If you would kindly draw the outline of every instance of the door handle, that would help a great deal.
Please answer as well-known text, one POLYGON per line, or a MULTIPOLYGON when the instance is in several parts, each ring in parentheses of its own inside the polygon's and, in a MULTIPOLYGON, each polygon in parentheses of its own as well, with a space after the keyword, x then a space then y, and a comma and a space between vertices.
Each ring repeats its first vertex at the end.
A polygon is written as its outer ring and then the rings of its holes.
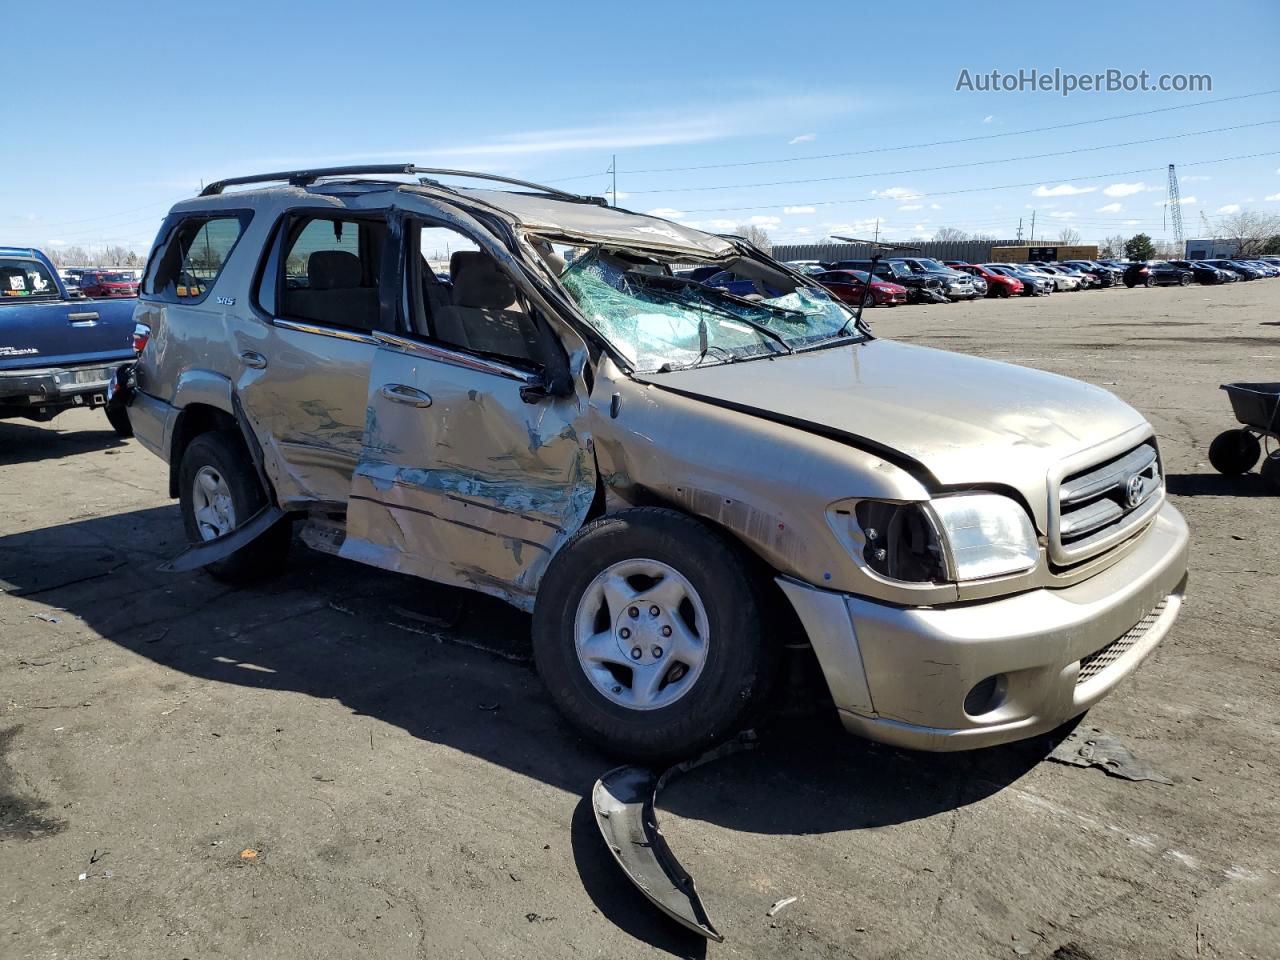
POLYGON ((90 327, 95 326, 100 318, 99 312, 94 311, 86 312, 71 312, 67 316, 70 325, 77 327, 90 327))
POLYGON ((262 354, 252 351, 244 351, 239 354, 239 358, 244 365, 256 369, 261 369, 267 367, 267 359, 262 354))
POLYGON ((432 402, 431 398, 427 393, 411 386, 400 384, 384 384, 379 392, 382 397, 390 401, 409 405, 421 408, 429 407, 432 402))

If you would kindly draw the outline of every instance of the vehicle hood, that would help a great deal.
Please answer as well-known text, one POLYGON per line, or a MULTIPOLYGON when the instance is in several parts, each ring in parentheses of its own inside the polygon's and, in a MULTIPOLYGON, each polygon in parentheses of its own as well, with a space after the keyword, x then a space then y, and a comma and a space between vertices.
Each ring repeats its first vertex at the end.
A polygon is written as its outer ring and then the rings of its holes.
POLYGON ((1106 390, 1079 381, 1025 367, 888 340, 872 340, 863 343, 765 359, 645 376, 646 382, 827 434, 843 436, 871 451, 910 459, 941 485, 1006 484, 1023 491, 1032 504, 1044 503, 1045 475, 1055 463, 1146 424, 1143 416, 1106 390))

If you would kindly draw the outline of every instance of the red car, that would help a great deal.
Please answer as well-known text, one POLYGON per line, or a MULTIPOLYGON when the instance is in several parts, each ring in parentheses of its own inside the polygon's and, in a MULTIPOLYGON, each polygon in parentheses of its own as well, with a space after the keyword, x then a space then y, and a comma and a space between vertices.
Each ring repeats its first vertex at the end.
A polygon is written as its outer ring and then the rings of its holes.
POLYGON ((1021 294, 1023 290, 1023 283, 1016 278, 998 274, 982 266, 970 264, 951 263, 951 268, 981 277, 987 282, 987 297, 1008 297, 1021 294))
POLYGON ((138 297, 139 283, 132 274, 108 271, 87 271, 82 274, 80 281, 80 288, 83 295, 89 298, 111 298, 138 297))
MULTIPOLYGON (((839 300, 855 307, 862 301, 867 275, 866 271, 854 270, 833 270, 814 275, 813 279, 819 282, 839 300)), ((871 283, 871 296, 866 305, 894 306, 907 303, 907 287, 888 282, 876 280, 871 283)))

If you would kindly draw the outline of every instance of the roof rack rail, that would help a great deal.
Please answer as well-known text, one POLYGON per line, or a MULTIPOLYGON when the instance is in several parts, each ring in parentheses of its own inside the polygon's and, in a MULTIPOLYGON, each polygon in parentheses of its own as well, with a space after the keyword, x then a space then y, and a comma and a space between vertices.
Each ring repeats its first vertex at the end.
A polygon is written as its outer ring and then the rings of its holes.
MULTIPOLYGON (((203 188, 199 196, 219 195, 229 186, 278 181, 285 181, 294 186, 308 186, 323 177, 351 176, 363 174, 452 176, 491 181, 526 187, 564 199, 576 202, 603 203, 602 198, 584 196, 528 181, 492 174, 455 169, 418 167, 412 164, 376 164, 333 167, 277 172, 229 178, 213 182, 203 188)), ((425 185, 447 187, 423 176, 420 181, 425 185)))

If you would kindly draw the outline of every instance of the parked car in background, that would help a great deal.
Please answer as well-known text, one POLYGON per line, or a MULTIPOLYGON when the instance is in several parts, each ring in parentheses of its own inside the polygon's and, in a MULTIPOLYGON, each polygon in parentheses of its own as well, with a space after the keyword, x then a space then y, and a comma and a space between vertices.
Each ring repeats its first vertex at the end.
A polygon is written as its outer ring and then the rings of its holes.
POLYGON ((918 276, 935 276, 941 281, 945 295, 951 300, 964 300, 973 299, 985 294, 985 290, 980 294, 973 282, 973 277, 966 273, 950 268, 933 258, 905 258, 891 258, 890 262, 903 265, 912 273, 918 276))
POLYGON ((1097 261, 1083 260, 1062 261, 1064 265, 1089 273, 1097 279, 1099 287, 1109 287, 1117 285, 1122 282, 1123 271, 1097 261))
POLYGON ((801 273, 808 275, 816 275, 826 270, 827 266, 821 261, 815 260, 797 260, 793 261, 786 261, 786 264, 801 273))
POLYGON ((1165 261, 1151 261, 1131 263, 1124 275, 1124 284, 1131 289, 1136 286, 1179 285, 1186 286, 1191 284, 1195 278, 1191 270, 1183 269, 1165 261))
MULTIPOLYGON (((879 260, 874 263, 874 275, 877 279, 907 287, 909 303, 947 303, 946 288, 938 276, 927 273, 915 273, 904 264, 889 260, 879 260)), ((831 270, 859 270, 865 272, 871 271, 873 267, 872 260, 841 260, 830 265, 831 270)))
POLYGON ((1209 285, 1227 282, 1223 271, 1208 264, 1199 261, 1171 260, 1170 264, 1182 270, 1186 270, 1191 272, 1195 281, 1203 285, 1209 285))
POLYGON ((985 283, 987 288, 985 295, 991 297, 1007 297, 1023 294, 1023 284, 1018 278, 998 273, 986 267, 957 261, 948 261, 947 265, 956 270, 968 273, 976 278, 981 278, 985 283))
POLYGON ((1236 274, 1240 280, 1255 280, 1261 277, 1260 271, 1237 260, 1218 259, 1202 261, 1220 269, 1230 271, 1236 274))
POLYGON ((1080 290, 1084 285, 1081 278, 1061 269, 1050 267, 1046 267, 1036 263, 1027 263, 1026 270, 1048 277, 1054 284, 1056 291, 1074 292, 1080 290))
MULTIPOLYGON (((703 266, 694 268, 676 271, 674 272, 674 276, 692 280, 702 283, 706 282, 712 277, 722 272, 719 267, 713 266, 703 266)), ((442 278, 448 279, 447 275, 442 278)))
MULTIPOLYGON (((1185 590, 1189 529, 1166 493, 1157 433, 1143 415, 1103 388, 1034 369, 875 337, 821 287, 746 243, 525 182, 516 190, 352 178, 352 168, 237 178, 235 193, 216 183, 171 209, 158 235, 137 316, 154 334, 138 358, 129 415, 141 443, 165 460, 190 547, 175 564, 255 585, 284 567, 295 521, 303 543, 353 561, 495 596, 531 615, 532 658, 551 700, 582 734, 624 758, 652 764, 696 756, 735 733, 765 706, 789 645, 810 648, 847 729, 903 748, 967 750, 1044 734, 1088 710, 1135 672, 1175 625, 1185 590), (784 295, 757 304, 667 275, 670 264, 713 263, 735 276, 755 276, 784 295), (452 287, 438 290, 418 251, 450 235, 452 287), (179 298, 175 287, 190 249, 200 249, 206 295, 179 298), (566 268, 551 243, 580 252, 566 268), (290 288, 288 277, 306 272, 308 288, 290 288)), ((412 706, 424 690, 408 683, 393 694, 412 706)), ((368 173, 440 174, 410 166, 368 173)))
MULTIPOLYGON (((71 297, 52 264, 43 253, 33 248, 0 247, 0 419, 15 418, 45 421, 68 409, 104 406, 109 385, 117 369, 134 358, 133 302, 91 301, 71 297)), ((123 411, 108 415, 114 429, 128 436, 128 422, 123 411)))
POLYGON ((720 289, 740 297, 750 297, 769 298, 781 296, 783 292, 764 281, 757 278, 737 274, 732 271, 722 270, 702 282, 709 286, 720 289))
POLYGON ((107 270, 100 271, 85 271, 80 278, 80 290, 87 298, 132 298, 138 295, 139 283, 132 273, 107 270))
POLYGON ((1265 276, 1270 277, 1280 276, 1280 267, 1261 260, 1252 259, 1245 261, 1248 265, 1258 268, 1265 276))
POLYGON ((985 269, 1000 276, 1004 276, 1017 280, 1022 286, 1021 294, 1025 296, 1037 296, 1050 295, 1054 290, 1055 285, 1052 280, 1043 275, 1033 274, 1009 264, 1002 264, 988 263, 981 266, 985 269))
MULTIPOLYGON (((849 270, 833 270, 812 274, 814 279, 828 289, 835 298, 847 304, 856 306, 863 303, 865 285, 868 277, 867 271, 849 270)), ((865 305, 895 306, 908 303, 908 289, 900 284, 875 279, 871 284, 871 296, 867 297, 865 305)))

